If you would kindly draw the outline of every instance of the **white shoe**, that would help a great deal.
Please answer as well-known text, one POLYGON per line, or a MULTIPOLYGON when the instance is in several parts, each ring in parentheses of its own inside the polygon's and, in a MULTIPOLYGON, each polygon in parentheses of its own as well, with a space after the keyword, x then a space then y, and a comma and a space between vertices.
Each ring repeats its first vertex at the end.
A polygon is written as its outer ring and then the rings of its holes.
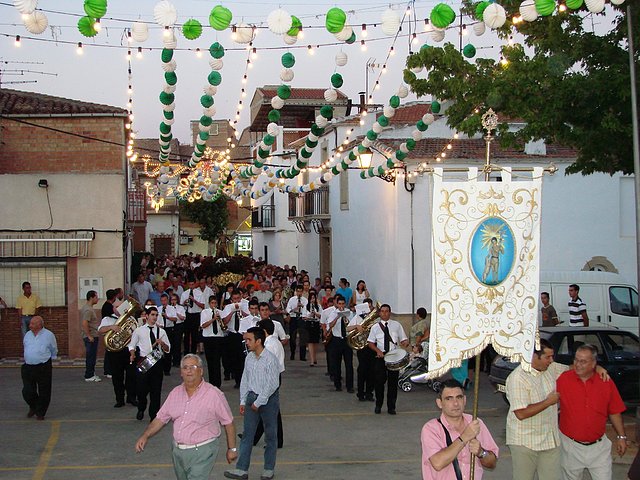
POLYGON ((89 378, 85 378, 85 382, 101 382, 102 380, 101 378, 95 375, 94 376, 89 378))
POLYGON ((112 377, 112 375, 110 374, 106 374, 105 377, 109 379, 113 378, 112 377))

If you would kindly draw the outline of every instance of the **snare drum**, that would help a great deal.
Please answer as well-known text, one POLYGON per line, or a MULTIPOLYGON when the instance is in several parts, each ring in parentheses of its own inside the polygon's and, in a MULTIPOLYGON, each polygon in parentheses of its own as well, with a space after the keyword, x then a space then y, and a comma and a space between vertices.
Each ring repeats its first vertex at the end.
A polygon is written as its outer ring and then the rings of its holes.
POLYGON ((385 364, 387 369, 391 371, 398 371, 408 365, 410 360, 409 353, 402 349, 397 348, 385 354, 384 358, 385 364))
POLYGON ((162 350, 158 349, 153 349, 152 352, 145 357, 140 360, 137 365, 137 368, 140 373, 145 373, 149 371, 163 356, 162 350))

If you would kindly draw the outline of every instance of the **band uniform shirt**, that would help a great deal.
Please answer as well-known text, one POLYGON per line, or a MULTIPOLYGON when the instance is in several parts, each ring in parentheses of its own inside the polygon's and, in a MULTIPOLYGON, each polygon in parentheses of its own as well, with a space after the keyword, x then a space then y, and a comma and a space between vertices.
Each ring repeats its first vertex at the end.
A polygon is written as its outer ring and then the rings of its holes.
POLYGON ((23 293, 18 297, 16 301, 16 308, 21 310, 21 315, 34 316, 36 312, 37 308, 42 307, 42 303, 38 295, 33 293, 27 298, 23 293))
POLYGON ((608 416, 612 414, 622 413, 626 408, 613 381, 604 381, 595 373, 584 383, 572 369, 561 375, 557 381, 557 390, 560 395, 560 410, 559 427, 561 432, 569 438, 583 442, 593 442, 601 438, 605 433, 608 416))
POLYGON ((249 352, 245 360, 245 365, 240 386, 240 405, 245 405, 248 392, 256 393, 257 397, 254 403, 257 407, 267 404, 268 400, 279 387, 280 366, 275 355, 264 348, 259 357, 253 352, 249 352))
MULTIPOLYGON (((436 419, 432 419, 423 426, 421 433, 422 457, 422 480, 455 480, 456 478, 452 462, 441 470, 436 472, 429 459, 435 454, 447 446, 443 424, 449 432, 452 442, 456 442, 460 435, 455 428, 447 420, 445 416, 441 414, 440 418, 442 425, 436 419)), ((498 457, 499 449, 483 421, 479 419, 480 425, 480 432, 476 438, 484 449, 492 452, 498 457)), ((471 453, 467 444, 457 456, 459 466, 464 478, 467 478, 471 463, 471 453)), ((475 456, 475 480, 481 480, 483 473, 483 468, 480 460, 475 456)), ((465 428, 473 419, 471 415, 463 413, 465 428)))
MULTIPOLYGON (((158 308, 158 318, 156 324, 163 328, 171 328, 175 325, 172 320, 166 319, 162 315, 165 309, 161 304, 158 308)), ((176 312, 175 307, 170 305, 166 305, 166 312, 167 317, 176 318, 176 312)))
POLYGON ((248 329, 256 326, 258 321, 259 321, 259 317, 255 317, 252 315, 242 317, 240 321, 238 333, 245 334, 248 330, 248 329))
POLYGON ((285 353, 282 344, 274 333, 268 336, 265 340, 264 345, 265 349, 271 352, 277 358, 279 365, 280 369, 279 373, 285 372, 285 353))
POLYGON ((56 358, 58 352, 56 339, 53 333, 49 330, 43 327, 36 335, 29 329, 23 339, 24 353, 24 360, 27 365, 36 365, 48 362, 50 360, 56 358))
POLYGON ((552 449, 560 445, 560 440, 558 428, 558 405, 556 404, 548 407, 539 413, 523 420, 517 418, 514 411, 525 408, 529 405, 543 401, 551 392, 556 390, 556 381, 561 374, 568 370, 568 366, 553 361, 545 371, 538 371, 532 368, 531 372, 527 372, 519 365, 506 379, 506 392, 510 405, 506 423, 506 444, 526 447, 534 451, 540 451, 552 449))
MULTIPOLYGON (((153 349, 150 336, 150 326, 147 324, 137 327, 132 334, 131 340, 128 346, 129 351, 134 351, 138 346, 140 350, 140 357, 144 358, 151 353, 153 349)), ((165 330, 156 324, 152 327, 154 335, 168 346, 168 351, 161 350, 165 353, 170 353, 171 346, 165 330)))
POLYGON ((157 418, 165 424, 173 420, 173 439, 178 444, 195 445, 219 437, 221 433, 220 425, 230 425, 233 421, 233 416, 225 395, 217 388, 203 380, 190 398, 183 383, 171 391, 157 414, 157 418))
POLYGON ((403 341, 408 339, 401 324, 395 320, 389 319, 387 322, 379 321, 371 328, 367 341, 370 342, 375 343, 378 348, 385 353, 389 353, 384 351, 384 332, 380 324, 386 323, 388 328, 389 334, 392 340, 389 344, 389 351, 399 348, 399 344, 403 341))
POLYGON ((298 301, 298 297, 294 295, 294 296, 289 299, 286 308, 286 312, 290 314, 291 316, 296 317, 302 317, 305 309, 309 301, 303 296, 301 296, 298 301), (295 312, 299 303, 301 307, 300 312, 295 312))
POLYGON ((324 308, 321 314, 320 321, 321 325, 327 325, 330 323, 329 318, 333 312, 337 309, 335 306, 329 306, 331 307, 324 308))
POLYGON ((276 337, 281 341, 285 340, 287 339, 287 335, 282 325, 279 321, 271 319, 274 325, 274 336, 276 337))
POLYGON ((575 301, 571 297, 568 303, 570 326, 584 326, 584 321, 581 314, 587 311, 587 307, 585 303, 578 297, 577 297, 575 301))
POLYGON ((347 308, 341 311, 336 308, 328 315, 326 322, 328 326, 333 321, 339 316, 343 317, 338 319, 331 330, 333 336, 337 338, 343 338, 341 322, 345 322, 345 330, 350 320, 351 311, 347 308), (345 317, 346 321, 342 319, 345 317))
MULTIPOLYGON (((202 311, 200 317, 200 326, 202 327, 203 324, 208 322, 214 318, 214 314, 217 313, 221 320, 223 312, 216 308, 214 312, 211 308, 207 308, 202 311)), ((217 324, 217 332, 214 332, 213 324, 219 321, 214 320, 214 322, 208 326, 203 328, 202 333, 203 337, 224 337, 225 335, 220 326, 220 324, 217 324)))
POLYGON ((82 308, 80 314, 81 328, 82 338, 88 338, 82 326, 82 321, 87 321, 89 328, 89 332, 91 336, 95 338, 98 334, 98 318, 95 311, 91 305, 85 304, 82 308))

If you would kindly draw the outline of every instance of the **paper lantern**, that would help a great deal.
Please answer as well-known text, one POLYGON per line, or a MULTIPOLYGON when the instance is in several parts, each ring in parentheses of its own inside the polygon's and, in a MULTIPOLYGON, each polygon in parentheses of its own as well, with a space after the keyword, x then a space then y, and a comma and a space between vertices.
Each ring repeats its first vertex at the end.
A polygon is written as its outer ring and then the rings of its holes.
POLYGON ((325 24, 327 30, 331 33, 335 34, 341 32, 345 25, 346 19, 346 14, 341 8, 334 7, 329 10, 326 15, 325 24))
POLYGON ((35 10, 37 6, 38 0, 14 0, 14 6, 21 14, 25 15, 32 14, 35 10))
MULTIPOLYGON (((573 10, 577 10, 581 8, 584 2, 583 0, 567 0, 566 2, 566 6, 571 9, 573 10)), ((614 0, 617 1, 619 0, 614 0)))
POLYGON ((432 30, 431 35, 432 39, 436 42, 440 42, 444 40, 445 36, 445 31, 443 30, 432 30))
POLYGON ((337 40, 341 41, 345 41, 349 40, 349 39, 353 33, 353 30, 351 26, 347 25, 345 25, 343 29, 339 32, 334 35, 337 40))
POLYGON ((280 85, 277 90, 277 95, 284 100, 287 100, 291 95, 291 88, 287 85, 280 85))
POLYGON ((163 36, 163 44, 164 48, 173 50, 177 48, 177 39, 173 31, 171 31, 169 36, 163 36))
POLYGON ((555 8, 555 0, 535 0, 535 4, 537 12, 541 16, 549 16, 554 12, 555 8))
POLYGON ((405 98, 408 96, 409 90, 407 86, 403 84, 398 88, 397 96, 401 98, 405 98))
POLYGON ((173 57, 173 50, 163 49, 161 53, 161 59, 164 64, 171 62, 173 57))
POLYGON ((281 58, 281 62, 284 68, 292 68, 295 64, 295 58, 293 54, 288 52, 284 54, 283 54, 281 58))
POLYGON ((324 95, 325 101, 330 102, 334 102, 337 100, 338 96, 337 91, 334 89, 329 89, 325 90, 324 95))
POLYGON ((476 5, 475 16, 478 20, 483 21, 483 14, 486 7, 490 5, 490 1, 482 1, 476 5))
POLYGON ((94 27, 95 21, 93 18, 86 16, 81 17, 77 24, 79 32, 86 37, 94 37, 98 33, 94 27))
POLYGON ((477 38, 483 35, 484 35, 484 33, 487 28, 487 27, 484 23, 484 22, 473 23, 473 33, 475 33, 477 38))
POLYGON ((231 22, 232 18, 232 12, 227 8, 221 5, 216 5, 211 11, 209 17, 209 22, 211 27, 218 31, 222 31, 228 28, 231 22))
POLYGON ((288 68, 283 68, 280 73, 280 79, 285 82, 290 82, 293 80, 294 76, 294 71, 288 68))
POLYGON ((397 12, 391 9, 387 9, 382 15, 382 30, 385 35, 394 35, 398 32, 400 25, 400 18, 397 12))
POLYGON ((255 39, 255 32, 254 28, 246 24, 242 23, 236 26, 236 31, 235 42, 241 44, 247 44, 251 42, 255 39))
POLYGON ((356 40, 357 38, 355 32, 352 32, 351 37, 347 40, 346 41, 347 44, 353 44, 356 40))
POLYGON ((220 58, 211 58, 209 62, 210 68, 217 71, 221 70, 223 67, 223 60, 220 58))
POLYGON ((48 19, 44 13, 40 11, 34 11, 34 12, 25 16, 23 20, 25 27, 29 33, 36 34, 40 34, 44 32, 48 26, 48 19))
POLYGON ((384 116, 388 118, 392 118, 395 114, 395 109, 392 107, 388 105, 384 107, 383 108, 383 112, 384 116))
POLYGON ((218 87, 208 84, 204 87, 203 86, 203 91, 206 95, 215 96, 217 93, 217 88, 218 87))
POLYGON ((177 12, 175 6, 167 0, 163 0, 154 6, 154 20, 160 25, 164 27, 170 26, 174 25, 177 19, 177 12))
POLYGON ((271 12, 267 18, 267 22, 268 26, 272 33, 277 35, 281 35, 287 32, 292 26, 292 19, 289 13, 282 9, 278 9, 271 12))
POLYGON ((283 108, 284 104, 284 100, 278 96, 274 96, 271 100, 271 105, 273 109, 279 110, 283 108))
POLYGON ((213 58, 219 59, 223 57, 225 53, 224 49, 220 43, 219 42, 215 42, 210 46, 209 50, 210 54, 213 58))
MULTIPOLYGON (((162 68, 164 72, 168 72, 175 71, 177 67, 177 64, 175 60, 171 59, 165 63, 163 59, 162 68)), ((169 50, 163 49, 163 53, 162 54, 164 59, 164 54, 165 50, 169 52, 173 52, 173 50, 169 50)))
POLYGON ((431 111, 436 114, 440 112, 441 108, 441 104, 436 100, 432 100, 431 105, 431 111))
POLYGON ((277 124, 272 122, 267 125, 267 133, 270 135, 275 136, 278 134, 279 130, 279 128, 277 124))
POLYGON ((519 11, 520 15, 524 21, 531 22, 535 21, 538 17, 538 13, 535 4, 534 0, 525 0, 520 4, 519 11))
POLYGON ((412 72, 416 74, 420 73, 423 69, 423 66, 418 66, 410 69, 411 71, 412 72))
POLYGON ((107 0, 84 0, 84 10, 87 15, 92 18, 102 18, 106 14, 107 8, 107 0))
POLYGON ((148 38, 149 33, 147 24, 142 22, 134 22, 131 29, 131 34, 133 40, 140 43, 145 42, 148 38))
POLYGON ((222 81, 222 77, 220 73, 217 71, 211 71, 208 76, 208 81, 210 85, 216 86, 220 85, 222 81))
POLYGON ((475 57, 476 53, 476 48, 471 44, 467 44, 463 49, 463 55, 467 58, 471 58, 475 57))
POLYGON ((430 21, 433 26, 440 28, 444 28, 450 25, 454 21, 456 17, 455 13, 449 5, 442 3, 435 5, 430 14, 430 21))
POLYGON ((619 5, 623 4, 625 0, 610 0, 613 5, 619 5))
POLYGON ((301 27, 302 29, 302 24, 299 18, 293 15, 291 17, 292 21, 292 25, 290 29, 286 32, 287 35, 296 37, 300 31, 301 27))
POLYGON ((348 57, 346 53, 341 50, 337 53, 335 57, 335 61, 336 65, 341 67, 346 65, 348 61, 348 57))
POLYGON ((182 28, 182 32, 185 38, 189 40, 193 40, 198 38, 202 33, 203 28, 201 24, 198 20, 194 19, 189 19, 183 24, 182 28))
POLYGON ((296 42, 297 44, 298 37, 296 36, 291 36, 287 34, 284 34, 283 37, 284 43, 288 45, 294 45, 296 42))
POLYGON ((435 120, 434 114, 428 113, 424 115, 423 115, 422 119, 423 123, 427 125, 431 125, 435 120))
POLYGON ((169 71, 164 73, 165 82, 169 85, 175 85, 177 82, 177 77, 176 73, 172 71, 169 71))
POLYGON ((484 10, 483 14, 483 18, 484 22, 489 28, 496 29, 502 27, 506 21, 506 11, 500 4, 492 3, 484 10))
POLYGON ((605 1, 603 0, 585 0, 585 4, 588 10, 592 13, 599 13, 603 11, 605 7, 605 1))
POLYGON ((334 88, 340 88, 343 84, 343 80, 342 76, 338 73, 334 73, 331 77, 331 82, 334 88))

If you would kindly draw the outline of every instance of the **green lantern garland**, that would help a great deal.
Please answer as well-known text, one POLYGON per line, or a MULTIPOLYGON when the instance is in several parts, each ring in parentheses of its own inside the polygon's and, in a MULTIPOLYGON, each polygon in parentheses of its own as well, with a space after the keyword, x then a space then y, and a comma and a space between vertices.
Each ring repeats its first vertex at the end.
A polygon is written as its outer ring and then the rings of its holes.
POLYGON ((455 19, 456 15, 452 8, 449 5, 442 3, 436 5, 433 9, 430 14, 430 20, 433 25, 438 28, 445 28, 451 24, 455 19))
POLYGON ((331 77, 331 83, 334 88, 340 88, 343 84, 343 80, 342 75, 338 73, 334 73, 331 77))
POLYGON ((463 49, 463 55, 467 58, 471 58, 475 57, 476 53, 476 48, 471 44, 467 44, 463 49))
POLYGON ((489 6, 491 2, 487 1, 481 1, 476 5, 475 14, 476 19, 483 21, 483 13, 485 9, 489 6))
POLYGON ((86 37, 92 37, 96 36, 98 32, 96 31, 95 27, 95 19, 87 16, 80 18, 77 25, 80 33, 86 37))
POLYGON ((288 52, 284 54, 283 54, 281 58, 281 62, 284 68, 292 68, 295 64, 295 59, 294 55, 288 52))
POLYGON ((300 31, 301 27, 302 29, 302 24, 299 18, 293 15, 291 16, 292 20, 292 25, 290 29, 286 32, 286 35, 294 37, 297 36, 300 31))
POLYGON ((211 11, 209 17, 209 22, 212 28, 218 31, 222 31, 228 28, 231 22, 233 16, 231 11, 227 8, 220 5, 216 5, 211 11))
POLYGON ((101 18, 106 14, 107 8, 107 0, 85 0, 83 5, 85 13, 89 17, 96 19, 101 18))
POLYGON ((326 15, 326 20, 325 22, 326 28, 330 33, 335 34, 340 32, 343 30, 346 20, 346 14, 341 8, 334 7, 329 10, 326 15))
POLYGON ((201 24, 198 20, 194 19, 189 19, 183 24, 182 28, 182 32, 185 38, 189 40, 194 40, 200 37, 202 33, 203 28, 201 24))

